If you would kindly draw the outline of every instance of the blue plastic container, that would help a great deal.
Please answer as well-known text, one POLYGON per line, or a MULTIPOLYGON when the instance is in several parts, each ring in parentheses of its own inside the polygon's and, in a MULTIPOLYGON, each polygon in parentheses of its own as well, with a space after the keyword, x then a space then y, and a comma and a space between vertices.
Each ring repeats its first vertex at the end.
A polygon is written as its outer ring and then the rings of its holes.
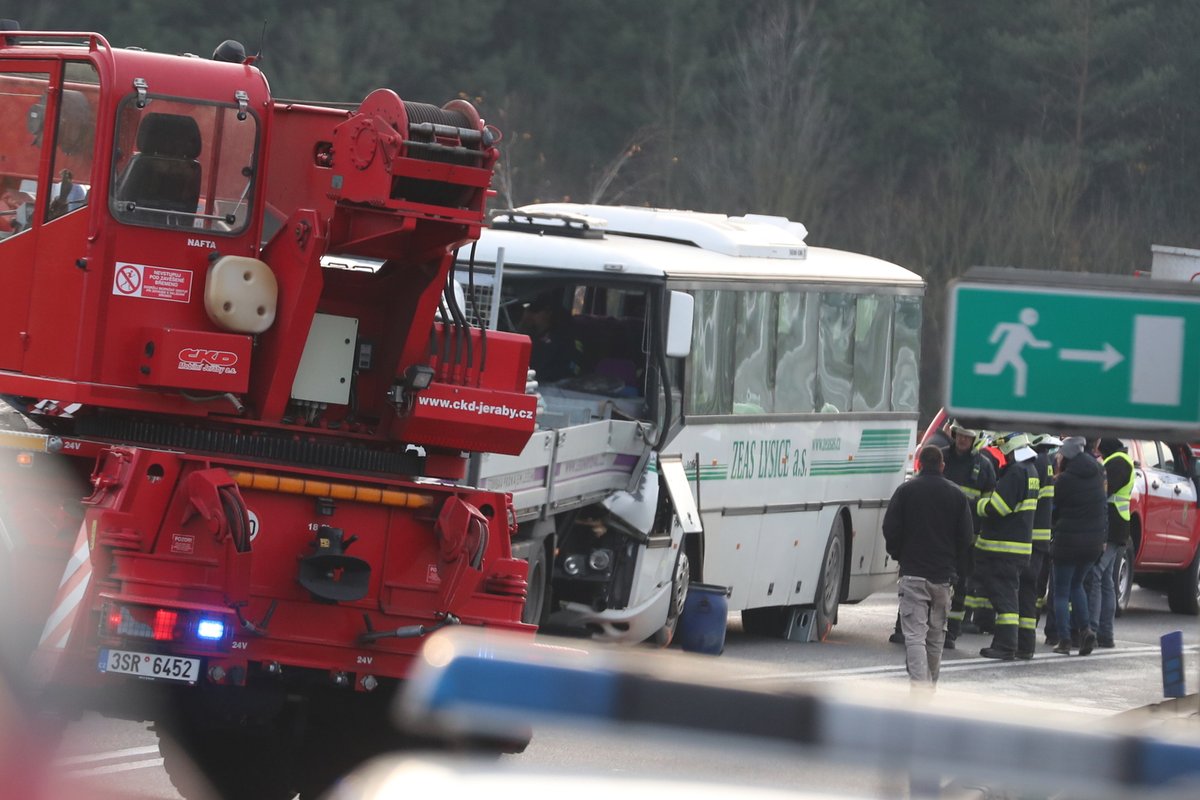
POLYGON ((728 610, 728 587, 697 583, 691 583, 677 626, 677 638, 684 651, 720 655, 724 648, 728 610))

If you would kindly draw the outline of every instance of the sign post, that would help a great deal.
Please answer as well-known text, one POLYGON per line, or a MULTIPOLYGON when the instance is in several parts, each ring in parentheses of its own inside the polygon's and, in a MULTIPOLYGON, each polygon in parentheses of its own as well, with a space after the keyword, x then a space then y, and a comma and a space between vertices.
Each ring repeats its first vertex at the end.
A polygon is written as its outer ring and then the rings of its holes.
POLYGON ((1194 436, 1200 429, 1200 287, 1190 284, 1108 276, 1016 270, 976 270, 950 286, 945 371, 946 407, 952 416, 976 420, 1036 424, 1044 429, 1143 430, 1194 436))

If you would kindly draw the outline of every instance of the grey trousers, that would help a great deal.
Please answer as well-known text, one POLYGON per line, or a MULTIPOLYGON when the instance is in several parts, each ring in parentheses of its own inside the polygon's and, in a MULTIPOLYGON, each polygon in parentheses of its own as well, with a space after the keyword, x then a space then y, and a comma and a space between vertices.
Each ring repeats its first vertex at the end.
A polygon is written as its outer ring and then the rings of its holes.
POLYGON ((902 631, 905 636, 907 673, 913 682, 936 684, 938 679, 945 636, 946 622, 953 592, 951 584, 937 584, 917 576, 900 576, 899 581, 899 609, 902 631))

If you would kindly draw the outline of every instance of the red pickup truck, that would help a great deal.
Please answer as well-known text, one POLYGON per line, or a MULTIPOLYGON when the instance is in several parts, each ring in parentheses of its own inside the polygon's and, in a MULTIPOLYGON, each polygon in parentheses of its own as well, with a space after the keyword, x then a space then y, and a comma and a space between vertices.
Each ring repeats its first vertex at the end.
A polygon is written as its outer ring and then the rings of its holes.
POLYGON ((1116 564, 1118 607, 1121 612, 1127 607, 1133 581, 1142 586, 1166 591, 1169 607, 1173 612, 1192 615, 1200 614, 1200 508, 1197 501, 1200 478, 1200 446, 1143 439, 1123 439, 1135 465, 1135 482, 1131 504, 1131 542, 1124 557, 1116 564))
MULTIPOLYGON (((1134 582, 1143 587, 1166 592, 1170 609, 1179 614, 1200 615, 1200 485, 1200 446, 1147 439, 1122 438, 1135 465, 1135 480, 1131 502, 1131 541, 1114 568, 1119 615, 1128 607, 1134 582)), ((939 411, 922 438, 921 444, 931 441, 946 421, 945 411, 939 411)))

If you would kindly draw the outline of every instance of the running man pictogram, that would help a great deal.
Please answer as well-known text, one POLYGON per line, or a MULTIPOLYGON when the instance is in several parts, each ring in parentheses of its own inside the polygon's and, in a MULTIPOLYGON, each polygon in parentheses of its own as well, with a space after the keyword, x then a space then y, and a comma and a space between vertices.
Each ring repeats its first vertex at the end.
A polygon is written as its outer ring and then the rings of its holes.
POLYGON ((1036 349, 1046 349, 1051 347, 1052 342, 1039 340, 1032 333, 1031 328, 1038 323, 1039 315, 1034 308, 1023 308, 1019 314, 1020 323, 998 323, 989 337, 989 344, 999 346, 990 362, 974 363, 974 373, 978 375, 991 376, 999 375, 1007 367, 1012 366, 1014 373, 1014 397, 1025 397, 1027 388, 1027 365, 1021 353, 1026 346, 1036 349))
POLYGON ((134 267, 127 265, 123 265, 118 271, 116 275, 116 286, 119 292, 123 294, 130 295, 137 293, 141 283, 141 276, 139 271, 134 267))

